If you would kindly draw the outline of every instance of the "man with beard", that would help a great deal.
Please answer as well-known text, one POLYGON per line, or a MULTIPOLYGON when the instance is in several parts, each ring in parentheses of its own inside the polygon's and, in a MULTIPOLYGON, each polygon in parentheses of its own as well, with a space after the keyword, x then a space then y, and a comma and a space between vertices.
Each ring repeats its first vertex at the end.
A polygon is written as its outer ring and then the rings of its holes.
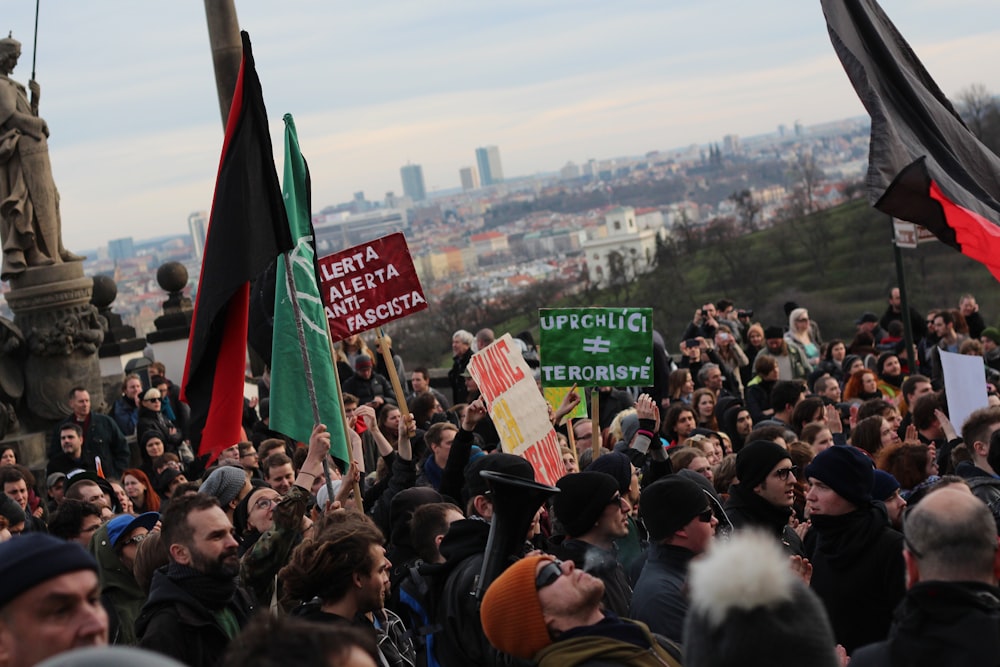
POLYGON ((357 627, 376 639, 382 664, 391 667, 403 667, 415 664, 415 651, 399 616, 384 608, 385 597, 389 590, 391 563, 386 556, 383 535, 371 519, 357 512, 347 511, 324 518, 314 539, 304 541, 294 550, 288 563, 279 573, 280 582, 288 596, 303 603, 292 611, 293 616, 317 623, 357 627))
POLYGON ((561 562, 549 556, 537 555, 525 558, 513 564, 491 584, 485 593, 480 611, 484 633, 491 644, 504 653, 544 667, 585 664, 607 664, 665 666, 681 665, 679 649, 665 638, 653 634, 645 624, 620 618, 600 608, 605 589, 601 580, 575 567, 572 561, 561 562))
POLYGON ((236 577, 239 571, 238 544, 234 537, 232 524, 214 497, 199 493, 172 499, 162 517, 161 540, 167 547, 169 558, 167 567, 156 571, 153 577, 148 598, 135 625, 140 647, 170 656, 188 665, 215 665, 221 662, 231 639, 246 625, 252 611, 249 596, 237 586, 236 577))

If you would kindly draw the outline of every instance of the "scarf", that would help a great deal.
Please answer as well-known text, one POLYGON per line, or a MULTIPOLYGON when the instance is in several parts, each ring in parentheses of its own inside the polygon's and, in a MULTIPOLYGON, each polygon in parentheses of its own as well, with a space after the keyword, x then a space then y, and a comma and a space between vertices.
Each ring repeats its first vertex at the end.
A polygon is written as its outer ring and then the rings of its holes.
POLYGON ((167 571, 167 576, 199 603, 214 613, 222 611, 232 599, 237 586, 235 578, 213 576, 202 573, 188 566, 170 562, 167 571))

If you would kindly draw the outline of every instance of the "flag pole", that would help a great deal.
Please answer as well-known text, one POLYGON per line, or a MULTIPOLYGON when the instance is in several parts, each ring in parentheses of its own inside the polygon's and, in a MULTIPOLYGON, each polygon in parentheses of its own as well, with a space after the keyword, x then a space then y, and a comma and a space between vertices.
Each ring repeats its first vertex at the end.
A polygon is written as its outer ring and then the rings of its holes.
POLYGON ((567 420, 567 437, 574 460, 579 468, 579 457, 576 449, 575 434, 573 430, 573 418, 569 417, 567 420))
MULTIPOLYGON (((344 405, 342 388, 337 363, 336 351, 334 347, 332 333, 329 323, 329 319, 325 319, 327 334, 327 338, 329 345, 331 358, 334 370, 334 377, 336 384, 338 397, 340 404, 342 418, 341 423, 346 441, 351 444, 351 431, 346 416, 346 409, 344 405)), ((360 512, 364 513, 363 499, 361 495, 361 491, 359 482, 355 481, 353 483, 356 503, 360 512)), ((363 455, 359 452, 355 452, 352 447, 351 455, 353 459, 363 465, 363 455)), ((351 461, 348 461, 349 468, 351 461)))
POLYGON ((904 343, 906 347, 908 367, 911 375, 918 373, 918 361, 916 354, 907 292, 905 282, 902 253, 895 237, 895 227, 892 216, 889 216, 889 223, 892 236, 892 241, 897 279, 900 295, 900 302, 901 316, 904 332, 904 343))
MULTIPOLYGON (((305 379, 314 425, 319 424, 321 419, 309 355, 302 320, 302 315, 298 300, 291 263, 291 256, 293 251, 287 251, 283 254, 285 271, 286 291, 290 300, 294 317, 296 332, 301 352, 305 379)), ((327 453, 322 460, 325 479, 329 501, 333 503, 334 495, 327 453)))

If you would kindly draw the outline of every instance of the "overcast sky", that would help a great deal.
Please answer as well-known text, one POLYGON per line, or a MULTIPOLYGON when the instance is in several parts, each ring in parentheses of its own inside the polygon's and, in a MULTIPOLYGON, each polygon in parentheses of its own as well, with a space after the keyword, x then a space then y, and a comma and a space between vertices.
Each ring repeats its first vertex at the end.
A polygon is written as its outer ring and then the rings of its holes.
MULTIPOLYGON (((477 0, 370 0, 364 4, 333 0, 237 0, 240 26, 250 33, 270 120, 279 173, 282 150, 282 115, 290 111, 296 119, 302 149, 312 168, 315 209, 346 200, 358 189, 377 201, 388 191, 403 192, 398 169, 408 162, 422 165, 428 191, 459 186, 458 168, 473 164, 476 146, 496 144, 507 176, 556 170, 565 164, 720 140, 724 134, 755 135, 798 120, 807 125, 865 113, 831 48, 818 0, 623 0, 477 0)), ((64 237, 70 249, 90 249, 113 238, 183 232, 189 212, 210 207, 223 133, 202 0, 41 0, 36 76, 42 88, 41 113, 50 126, 53 169, 62 198, 64 237)), ((975 82, 1000 93, 1000 1, 986 0, 883 0, 882 5, 948 96, 975 82)), ((24 50, 14 78, 24 83, 31 75, 35 1, 5 0, 3 16, 24 50)))

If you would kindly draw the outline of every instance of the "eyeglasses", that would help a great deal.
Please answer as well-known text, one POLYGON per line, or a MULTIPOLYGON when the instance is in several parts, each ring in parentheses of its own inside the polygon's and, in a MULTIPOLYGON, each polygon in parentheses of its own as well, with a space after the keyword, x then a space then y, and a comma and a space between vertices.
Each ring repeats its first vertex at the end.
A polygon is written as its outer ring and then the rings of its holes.
POLYGON ((608 506, 615 505, 621 506, 623 498, 620 494, 616 494, 613 498, 609 499, 607 503, 608 506))
POLYGON ((775 476, 782 480, 787 480, 789 476, 796 473, 799 467, 794 465, 789 467, 780 469, 774 471, 775 476))
POLYGON ((254 507, 257 509, 264 510, 270 509, 272 507, 277 505, 280 499, 278 498, 262 498, 254 503, 254 507))
POLYGON ((137 534, 124 542, 124 546, 132 545, 133 544, 137 545, 144 541, 147 538, 148 534, 137 534))
POLYGON ((162 399, 160 398, 151 398, 147 399, 143 399, 147 402, 161 402, 162 399))
POLYGON ((798 322, 809 322, 809 318, 807 317, 803 317, 805 318, 799 318, 794 321, 798 322))
POLYGON ((711 523, 714 516, 712 508, 708 507, 697 515, 700 522, 707 523, 711 523))
POLYGON ((554 583, 559 577, 563 575, 562 566, 562 561, 558 560, 552 560, 541 569, 536 576, 535 583, 536 590, 540 590, 554 583))

